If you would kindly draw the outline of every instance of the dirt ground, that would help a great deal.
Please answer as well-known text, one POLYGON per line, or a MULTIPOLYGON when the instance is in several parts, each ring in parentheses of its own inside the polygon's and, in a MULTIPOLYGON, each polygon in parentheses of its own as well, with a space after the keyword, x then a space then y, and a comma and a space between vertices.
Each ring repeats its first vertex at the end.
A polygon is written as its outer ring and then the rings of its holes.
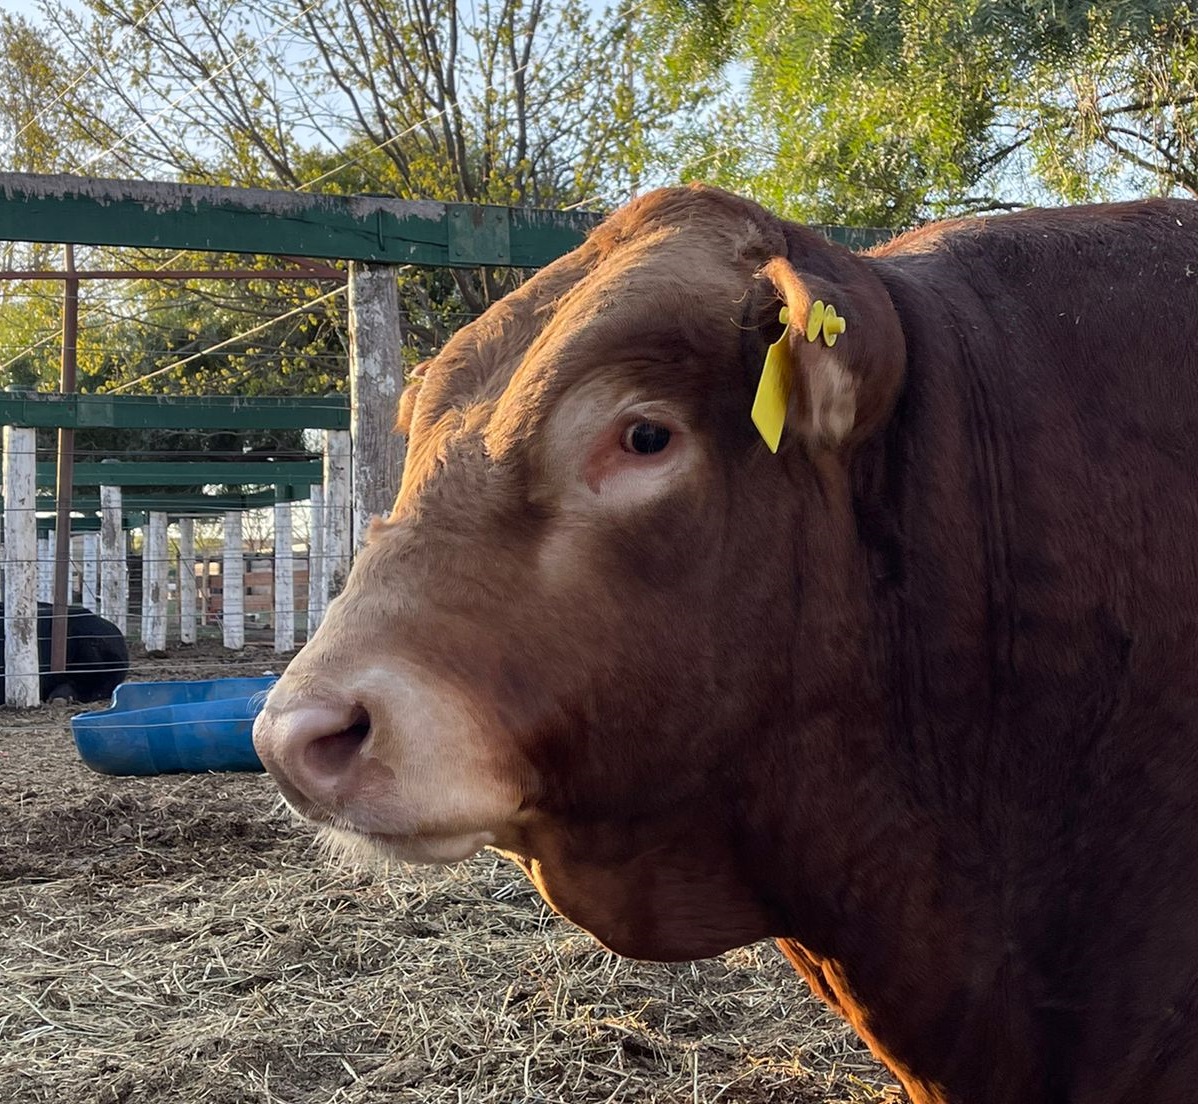
MULTIPOLYGON (((91 773, 74 754, 67 707, 0 713, 0 1101, 66 1104, 375 1104, 379 1102, 730 1102, 734 1104, 901 1101, 902 1097, 849 1031, 813 1000, 770 943, 695 964, 655 965, 621 960, 548 911, 514 866, 492 855, 449 869, 350 870, 333 864, 283 811, 265 774, 223 774, 117 778, 91 773)), ((135 657, 134 678, 201 678, 280 671, 280 660, 261 645, 234 656, 206 645, 156 660, 135 657)))

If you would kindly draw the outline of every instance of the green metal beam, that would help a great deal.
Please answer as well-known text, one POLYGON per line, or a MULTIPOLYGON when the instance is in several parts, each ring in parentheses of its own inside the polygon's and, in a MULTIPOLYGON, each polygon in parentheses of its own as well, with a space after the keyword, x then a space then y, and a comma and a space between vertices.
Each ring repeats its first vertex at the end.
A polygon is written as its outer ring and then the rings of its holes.
POLYGON ((40 428, 85 428, 221 430, 350 429, 349 396, 337 395, 313 397, 162 396, 95 395, 12 392, 0 394, 0 425, 40 428))
POLYGON ((540 267, 576 247, 600 217, 589 213, 403 200, 389 197, 316 195, 279 191, 19 173, 0 173, 0 239, 296 256, 440 267, 540 267))
MULTIPOLYGON (((244 494, 122 494, 122 511, 156 511, 181 516, 221 513, 227 511, 271 507, 279 500, 274 489, 244 494)), ((92 513, 101 509, 97 496, 73 496, 72 509, 82 513, 92 513)), ((38 512, 52 512, 57 508, 54 495, 38 495, 35 508, 38 512)), ((287 501, 302 501, 307 498, 308 488, 293 487, 287 501)))
MULTIPOLYGON (((249 485, 268 486, 283 483, 304 485, 323 482, 322 461, 292 461, 247 460, 224 462, 177 461, 173 462, 115 461, 75 463, 72 485, 76 487, 99 486, 154 486, 249 485)), ((39 486, 50 487, 55 485, 56 465, 52 462, 37 463, 36 479, 39 486)))

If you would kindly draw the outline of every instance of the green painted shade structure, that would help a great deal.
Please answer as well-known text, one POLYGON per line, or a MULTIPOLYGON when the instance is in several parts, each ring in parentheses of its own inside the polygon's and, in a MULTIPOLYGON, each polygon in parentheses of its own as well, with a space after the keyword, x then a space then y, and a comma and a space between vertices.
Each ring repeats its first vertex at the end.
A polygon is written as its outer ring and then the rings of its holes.
MULTIPOLYGON (((0 173, 0 240, 123 246, 294 256, 384 264, 435 267, 541 267, 578 246, 602 216, 590 212, 479 205, 361 195, 350 196, 41 174, 0 173)), ((893 232, 881 229, 817 226, 829 239, 853 249, 869 248, 889 239, 893 232)))
POLYGON ((350 403, 347 395, 312 397, 158 396, 94 395, 20 392, 0 393, 0 425, 40 428, 82 428, 222 430, 350 429, 350 403))
POLYGON ((405 200, 390 197, 315 195, 294 192, 21 173, 0 173, 0 239, 296 256, 397 265, 409 264, 431 267, 540 267, 576 247, 601 217, 592 213, 405 200))
MULTIPOLYGON (((348 396, 281 398, 71 395, 0 392, 0 424, 37 428, 198 429, 317 429, 348 430, 351 422, 348 396)), ((323 464, 318 460, 277 461, 248 459, 231 461, 131 461, 81 462, 74 465, 73 486, 168 487, 222 486, 266 488, 260 491, 209 493, 185 491, 169 495, 156 491, 123 493, 122 504, 128 518, 151 511, 163 511, 174 517, 218 515, 226 511, 268 507, 277 502, 306 501, 312 485, 323 483, 323 464)), ((75 494, 72 510, 85 515, 101 509, 97 495, 75 494)), ((36 464, 38 487, 54 488, 55 464, 36 464)), ((36 508, 40 513, 57 509, 54 494, 38 494, 36 508)), ((73 532, 89 531, 93 519, 72 518, 73 532)), ((38 518, 39 530, 54 528, 53 519, 38 518)))

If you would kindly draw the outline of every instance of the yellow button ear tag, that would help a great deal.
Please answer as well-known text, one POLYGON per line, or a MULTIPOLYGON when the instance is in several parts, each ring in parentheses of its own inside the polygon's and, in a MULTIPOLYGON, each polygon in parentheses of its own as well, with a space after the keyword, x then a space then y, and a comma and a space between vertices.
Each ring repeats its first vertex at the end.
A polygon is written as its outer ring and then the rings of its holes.
POLYGON ((834 345, 838 335, 846 331, 846 319, 838 315, 832 305, 826 305, 824 309, 824 315, 821 325, 821 331, 825 344, 830 347, 834 345))
POLYGON ((780 444, 792 383, 791 359, 788 344, 790 326, 788 309, 784 307, 780 312, 780 320, 785 326, 784 332, 779 339, 768 348, 762 374, 752 406, 751 418, 771 452, 776 453, 780 444))
POLYGON ((820 334, 823 323, 826 306, 821 300, 816 300, 811 305, 806 323, 806 330, 805 335, 808 342, 815 342, 820 334))

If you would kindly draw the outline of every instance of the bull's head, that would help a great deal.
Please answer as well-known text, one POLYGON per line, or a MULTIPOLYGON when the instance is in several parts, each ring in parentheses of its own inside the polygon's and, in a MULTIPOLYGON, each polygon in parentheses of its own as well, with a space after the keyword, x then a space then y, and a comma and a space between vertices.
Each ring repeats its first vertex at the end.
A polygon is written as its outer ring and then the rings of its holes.
POLYGON ((678 189, 651 194, 616 214, 580 248, 544 270, 455 336, 402 399, 399 428, 410 435, 406 468, 392 515, 377 523, 319 630, 274 688, 254 730, 258 752, 293 807, 341 841, 412 861, 453 862, 490 845, 517 857, 550 903, 616 950, 641 957, 698 957, 786 930, 788 905, 774 887, 784 849, 796 875, 808 861, 801 848, 805 818, 828 818, 853 740, 846 710, 865 709, 859 590, 864 572, 852 515, 849 460, 886 420, 900 383, 904 340, 884 288, 854 256, 739 199, 707 189, 678 189), (768 347, 781 338, 780 306, 793 317, 782 347, 793 382, 780 454, 768 450, 749 416, 768 347), (804 322, 816 299, 833 304, 847 331, 810 341, 804 322))

